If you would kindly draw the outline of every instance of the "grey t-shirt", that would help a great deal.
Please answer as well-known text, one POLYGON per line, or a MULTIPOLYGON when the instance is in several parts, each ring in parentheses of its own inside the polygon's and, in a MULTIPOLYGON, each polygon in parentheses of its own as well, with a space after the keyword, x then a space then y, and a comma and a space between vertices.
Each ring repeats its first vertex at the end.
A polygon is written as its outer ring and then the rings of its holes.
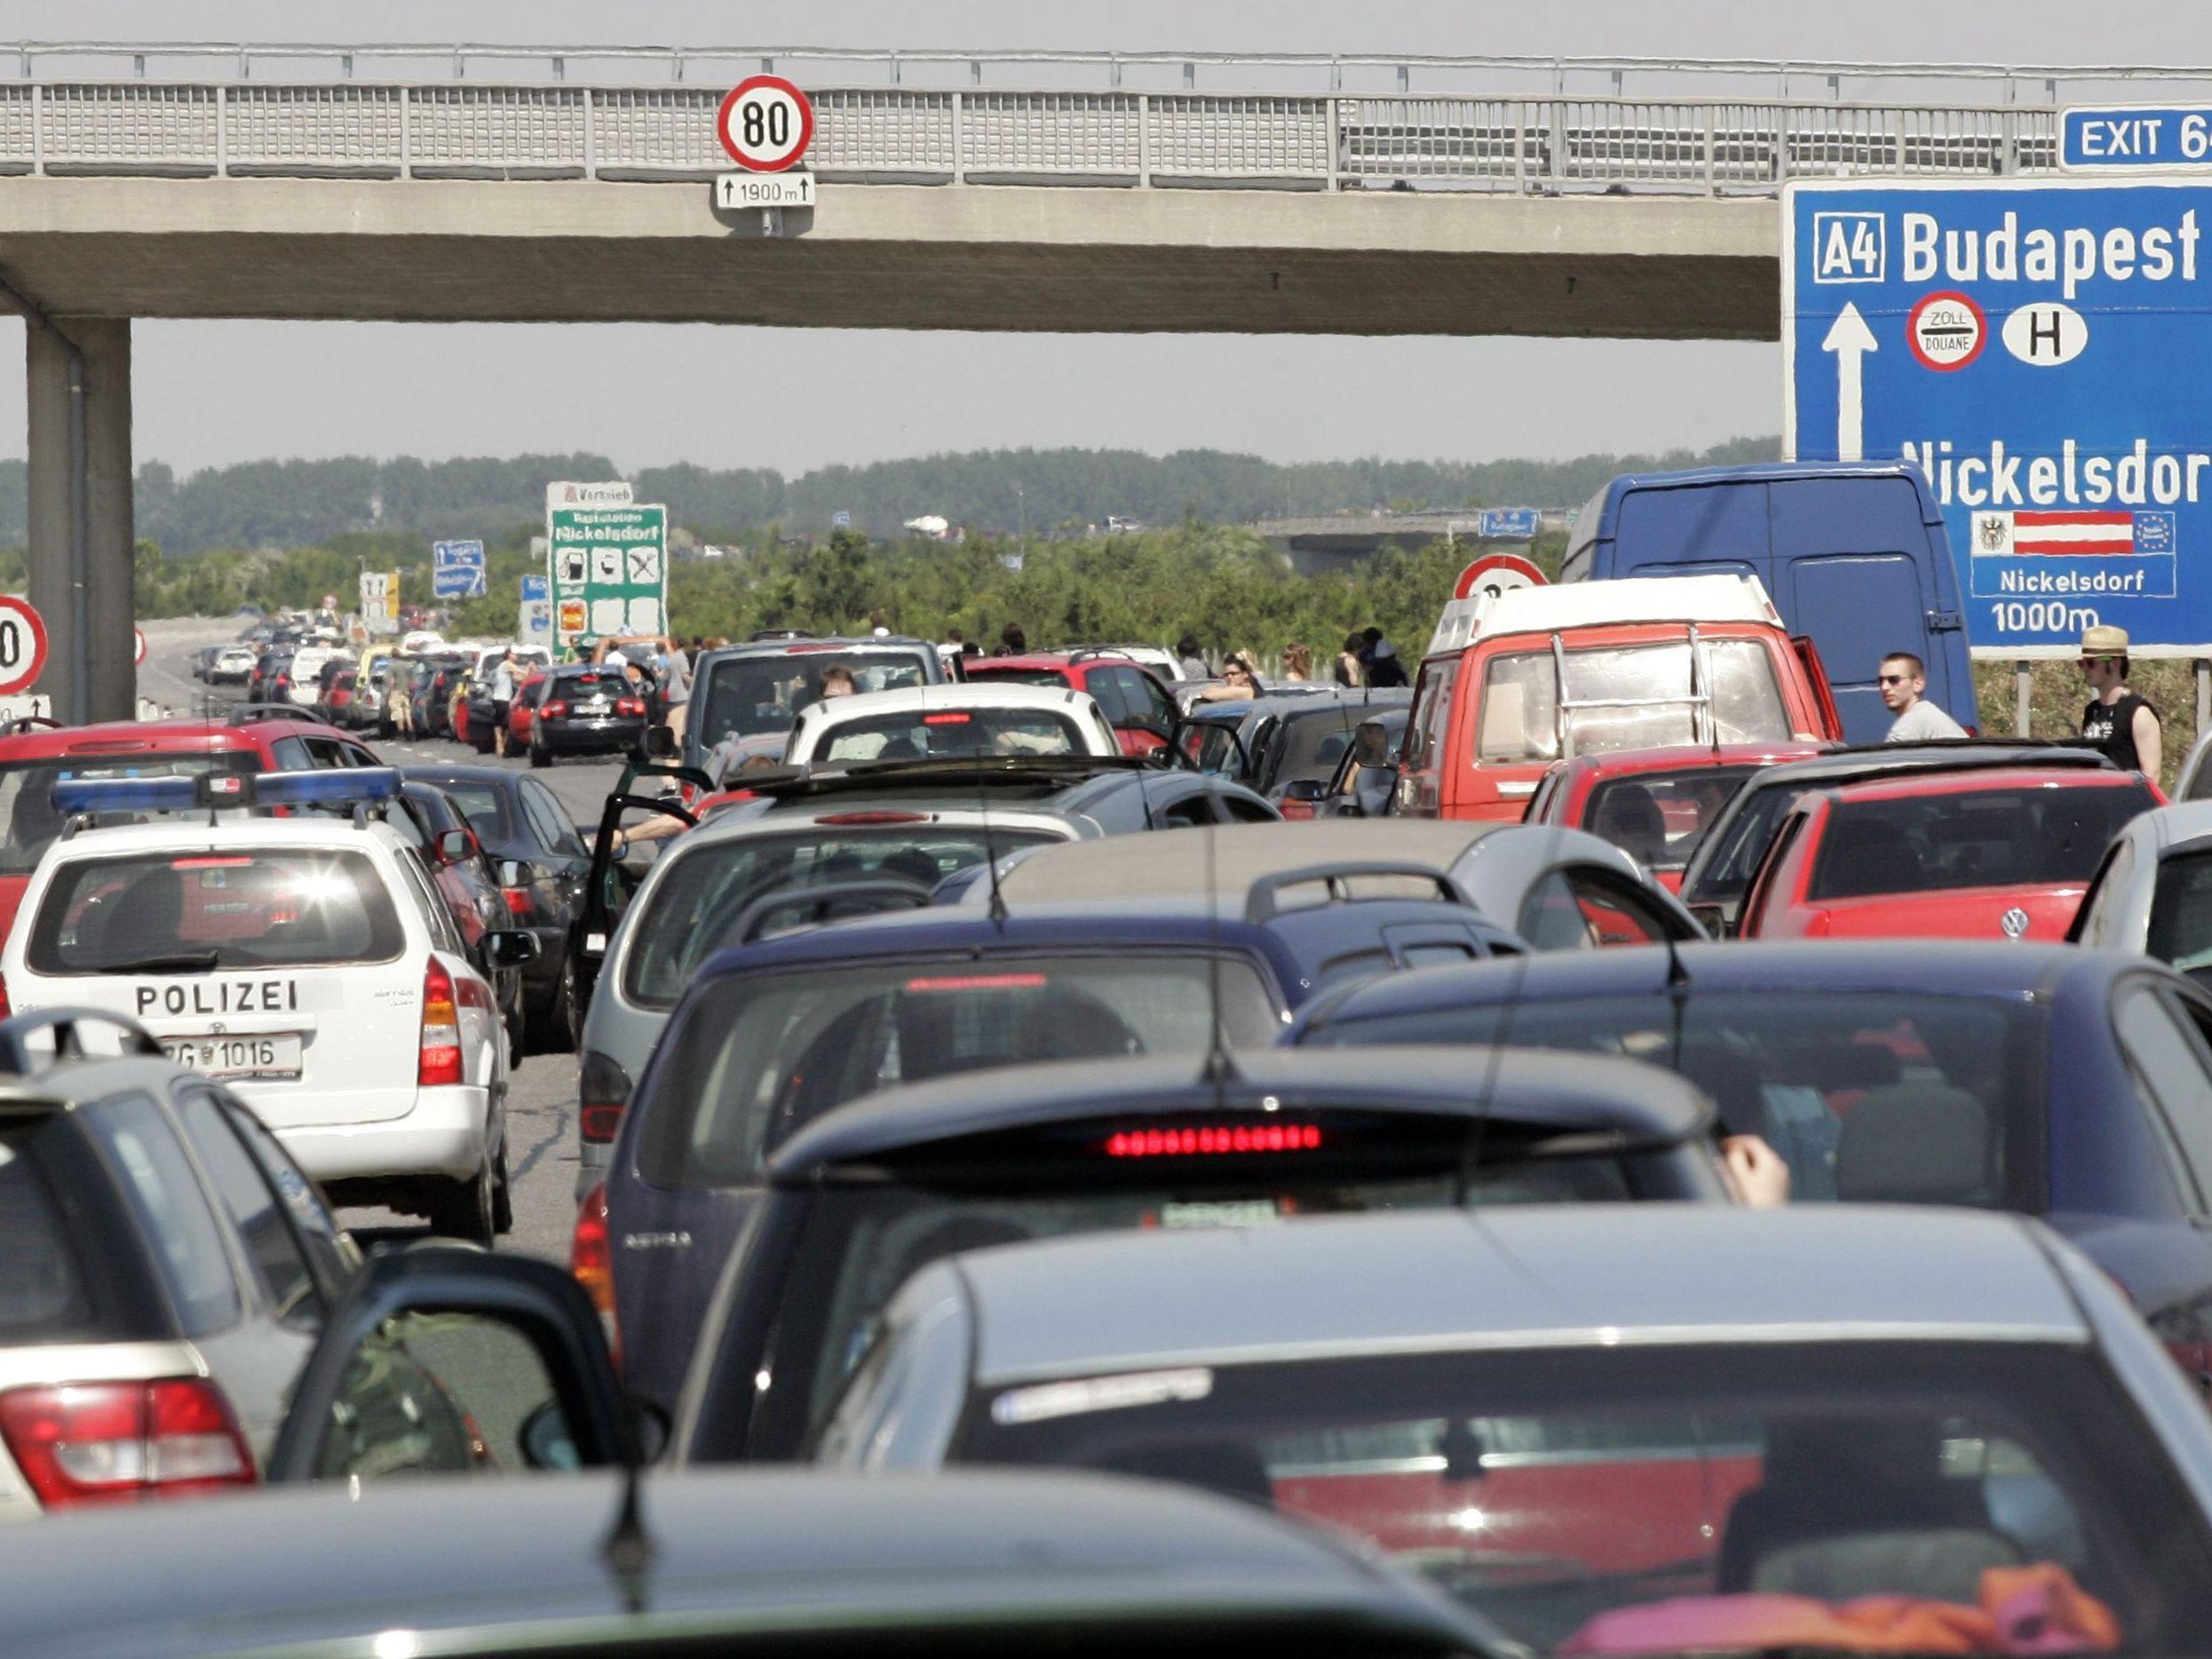
POLYGON ((1896 718, 1884 741, 1891 742, 1918 742, 1937 739, 1962 738, 1968 735, 1965 730, 1944 710, 1925 698, 1917 701, 1896 718))

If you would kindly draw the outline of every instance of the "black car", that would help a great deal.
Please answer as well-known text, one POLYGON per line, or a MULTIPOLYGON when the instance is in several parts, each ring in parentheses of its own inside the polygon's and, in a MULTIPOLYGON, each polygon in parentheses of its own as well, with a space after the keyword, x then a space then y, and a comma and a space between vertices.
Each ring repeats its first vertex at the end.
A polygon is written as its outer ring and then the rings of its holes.
POLYGON ((557 755, 639 752, 650 721, 647 701, 616 665, 573 664, 558 667, 531 686, 527 703, 530 735, 528 751, 532 766, 549 766, 557 755))
POLYGON ((408 782, 432 785, 459 807, 494 866, 508 916, 501 925, 526 927, 539 938, 541 954, 521 970, 523 1020, 527 1052, 570 1052, 575 1047, 583 1013, 568 945, 591 861, 591 849, 550 788, 525 774, 496 767, 458 765, 407 767, 401 774, 408 782))
POLYGON ((451 702, 456 690, 468 676, 472 662, 460 658, 442 658, 427 663, 416 679, 414 717, 416 737, 451 736, 451 702))
POLYGON ((293 651, 287 648, 265 650, 246 679, 246 695, 248 702, 275 702, 289 700, 293 651))

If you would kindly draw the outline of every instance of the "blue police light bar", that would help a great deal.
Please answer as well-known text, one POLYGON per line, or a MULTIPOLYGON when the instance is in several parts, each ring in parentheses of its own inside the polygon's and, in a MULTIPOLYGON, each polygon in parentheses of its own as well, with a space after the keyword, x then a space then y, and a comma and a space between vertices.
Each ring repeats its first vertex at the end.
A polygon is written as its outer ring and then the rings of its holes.
POLYGON ((341 768, 263 773, 254 776, 250 804, 258 806, 309 806, 387 801, 399 795, 401 781, 398 770, 389 767, 341 768))
POLYGON ((51 801, 56 812, 64 816, 83 814, 186 812, 198 806, 198 780, 188 775, 136 778, 82 779, 57 781, 51 788, 51 801))

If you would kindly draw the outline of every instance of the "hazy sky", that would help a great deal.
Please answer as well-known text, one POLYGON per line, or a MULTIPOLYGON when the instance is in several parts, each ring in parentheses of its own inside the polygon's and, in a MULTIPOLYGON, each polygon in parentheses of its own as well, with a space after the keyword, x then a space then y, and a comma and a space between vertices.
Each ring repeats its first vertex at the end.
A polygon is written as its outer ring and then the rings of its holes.
MULTIPOLYGON (((1484 339, 900 334, 634 325, 540 326, 146 322, 136 329, 136 453, 186 468, 265 456, 599 450, 626 468, 674 460, 798 470, 947 448, 1096 443, 1162 451, 1203 444, 1293 459, 1369 455, 1459 458, 1689 447, 1780 428, 1780 350, 1763 345, 1484 339), (578 403, 565 390, 620 369, 622 384, 659 383, 658 397, 578 403), (788 389, 773 415, 747 413, 722 388, 766 375, 788 389)), ((1371 0, 1119 1, 1105 6, 1051 0, 819 0, 785 8, 675 0, 0 0, 0 39, 477 42, 1459 53, 2191 64, 2212 63, 2212 8, 2106 0, 2093 7, 2038 0, 1371 0)), ((23 453, 22 377, 0 374, 0 455, 23 453)), ((0 320, 0 355, 20 364, 21 325, 0 320)))

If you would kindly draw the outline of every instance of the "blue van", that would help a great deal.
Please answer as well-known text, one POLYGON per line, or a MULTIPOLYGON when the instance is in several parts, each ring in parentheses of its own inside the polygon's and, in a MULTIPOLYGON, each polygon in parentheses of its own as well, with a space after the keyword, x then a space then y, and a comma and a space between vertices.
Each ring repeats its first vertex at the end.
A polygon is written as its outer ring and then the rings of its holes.
POLYGON ((1561 580, 1746 572, 1761 579, 1792 634, 1811 635, 1827 673, 1848 742, 1881 742, 1893 718, 1878 695, 1877 667, 1885 653, 1909 650, 1926 663, 1929 698, 1970 730, 1979 727, 1958 575, 1934 495, 1917 467, 1900 462, 1778 463, 1621 475, 1609 481, 1579 513, 1563 567, 1561 580))

